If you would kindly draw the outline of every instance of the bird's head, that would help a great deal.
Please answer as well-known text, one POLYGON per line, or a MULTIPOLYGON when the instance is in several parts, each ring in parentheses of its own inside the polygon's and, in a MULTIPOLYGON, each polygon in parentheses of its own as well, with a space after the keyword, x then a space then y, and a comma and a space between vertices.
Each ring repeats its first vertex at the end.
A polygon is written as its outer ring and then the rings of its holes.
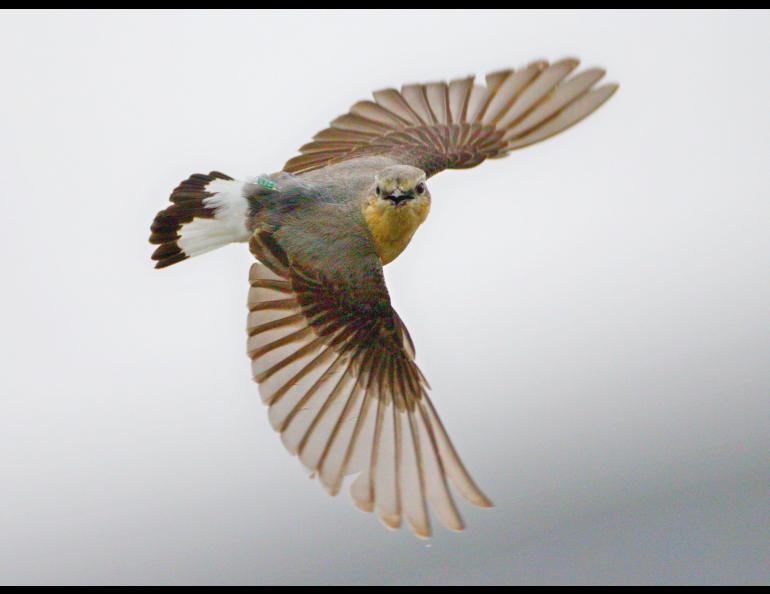
POLYGON ((427 188, 425 172, 418 168, 405 165, 395 165, 380 171, 375 177, 370 199, 381 209, 408 209, 416 212, 425 209, 430 202, 430 194, 427 188))
POLYGON ((393 260, 406 246, 417 228, 426 218, 429 212, 431 199, 426 184, 426 173, 420 169, 405 165, 395 165, 382 170, 376 174, 364 205, 363 212, 376 244, 378 252, 384 264, 393 260))

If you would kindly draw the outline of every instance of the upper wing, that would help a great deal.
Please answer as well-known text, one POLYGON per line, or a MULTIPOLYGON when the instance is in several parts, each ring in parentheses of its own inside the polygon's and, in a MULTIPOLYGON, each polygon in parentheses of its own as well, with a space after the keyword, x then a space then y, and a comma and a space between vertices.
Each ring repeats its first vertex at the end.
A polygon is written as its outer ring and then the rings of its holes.
POLYGON ((260 385, 260 394, 269 408, 269 420, 290 452, 297 455, 332 495, 338 493, 344 475, 359 474, 350 489, 355 504, 364 511, 375 511, 386 526, 397 528, 403 516, 418 536, 431 535, 426 501, 446 526, 459 531, 464 527, 446 483, 448 478, 465 498, 481 507, 491 505, 464 468, 426 393, 427 383, 414 362, 414 350, 406 328, 391 307, 380 264, 369 237, 354 232, 343 239, 345 257, 334 259, 334 239, 294 228, 286 229, 255 232, 249 246, 259 261, 251 266, 247 344, 255 379, 260 385), (295 243, 288 237, 304 236, 295 243))
POLYGON ((387 89, 375 92, 373 101, 362 101, 355 104, 348 113, 335 119, 328 128, 318 133, 311 142, 300 148, 300 155, 288 161, 284 167, 286 172, 301 173, 360 156, 383 155, 423 169, 430 176, 443 170, 473 167, 488 158, 496 158, 559 133, 586 117, 607 100, 617 89, 616 83, 593 87, 605 74, 604 70, 593 67, 567 79, 579 63, 577 59, 565 59, 550 65, 545 61, 535 62, 519 70, 506 70, 488 74, 485 86, 475 85, 472 77, 446 82, 404 85, 401 90, 387 89))

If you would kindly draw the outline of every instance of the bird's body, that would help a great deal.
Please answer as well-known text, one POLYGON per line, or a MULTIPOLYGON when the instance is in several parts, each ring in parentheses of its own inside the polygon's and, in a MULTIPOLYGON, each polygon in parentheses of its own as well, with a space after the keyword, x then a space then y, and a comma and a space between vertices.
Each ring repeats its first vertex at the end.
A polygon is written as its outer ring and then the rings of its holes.
MULTIPOLYGON (((419 226, 427 217, 430 207, 430 198, 404 204, 401 208, 391 208, 387 201, 378 200, 374 192, 373 181, 378 175, 391 169, 400 170, 408 179, 410 174, 415 178, 424 177, 424 173, 418 169, 401 166, 392 159, 381 157, 362 157, 297 175, 280 172, 270 177, 276 182, 277 190, 270 206, 265 209, 268 220, 271 212, 283 211, 280 203, 292 199, 298 189, 304 197, 313 197, 312 201, 339 204, 349 221, 362 214, 383 264, 389 263, 403 251, 419 226)), ((250 224, 255 227, 260 222, 259 209, 254 209, 257 214, 250 224)))
POLYGON ((486 86, 474 85, 472 78, 378 91, 373 102, 360 102, 307 145, 277 173, 242 182, 216 172, 192 175, 171 194, 172 206, 156 215, 150 241, 159 245, 153 257, 161 268, 232 242, 247 242, 257 260, 250 273, 248 354, 272 423, 286 445, 332 494, 337 492, 345 475, 357 474, 350 491, 358 508, 376 512, 386 526, 399 527, 403 516, 418 536, 429 535, 428 502, 445 525, 459 531, 463 526, 448 487, 450 483, 468 500, 480 506, 492 505, 464 468, 429 399, 425 378, 414 362, 414 346, 402 321, 391 305, 381 268, 401 254, 430 211, 431 197, 425 181, 443 169, 471 167, 559 133, 591 113, 615 91, 615 85, 593 88, 604 72, 594 68, 567 79, 578 61, 565 60, 550 65, 542 60, 517 71, 508 70, 487 75, 486 86))

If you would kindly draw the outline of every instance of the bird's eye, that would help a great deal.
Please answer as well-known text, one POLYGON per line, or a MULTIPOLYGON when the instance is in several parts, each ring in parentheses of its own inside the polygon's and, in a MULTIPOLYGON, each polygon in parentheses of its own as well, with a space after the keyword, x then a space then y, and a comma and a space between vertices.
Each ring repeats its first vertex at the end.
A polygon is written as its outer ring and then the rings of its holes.
POLYGON ((420 183, 415 187, 417 194, 423 194, 425 190, 425 185, 424 183, 420 183))
POLYGON ((377 196, 380 196, 381 194, 381 189, 379 185, 377 185, 375 189, 375 192, 377 196))

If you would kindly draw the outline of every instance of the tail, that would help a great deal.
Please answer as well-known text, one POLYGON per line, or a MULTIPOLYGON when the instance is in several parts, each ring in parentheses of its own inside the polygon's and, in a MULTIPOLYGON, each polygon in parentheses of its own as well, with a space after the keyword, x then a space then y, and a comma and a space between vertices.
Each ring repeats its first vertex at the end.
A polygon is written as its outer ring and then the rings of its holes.
POLYGON ((207 175, 194 174, 184 181, 172 192, 170 199, 173 204, 156 215, 151 227, 150 243, 158 246, 152 255, 156 268, 163 268, 189 258, 215 249, 233 242, 246 242, 252 234, 247 227, 251 202, 247 196, 249 187, 253 187, 252 183, 239 181, 219 172, 212 172, 207 175))

